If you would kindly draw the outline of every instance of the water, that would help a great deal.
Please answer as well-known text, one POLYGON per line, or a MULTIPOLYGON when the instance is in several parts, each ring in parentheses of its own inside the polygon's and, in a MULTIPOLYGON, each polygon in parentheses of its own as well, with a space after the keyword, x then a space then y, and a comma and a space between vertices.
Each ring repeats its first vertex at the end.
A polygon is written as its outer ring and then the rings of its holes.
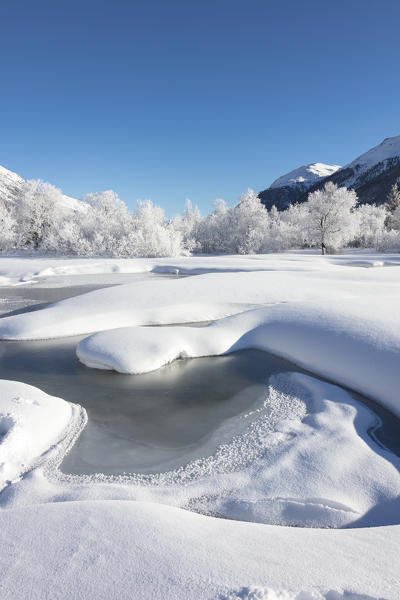
POLYGON ((76 345, 81 338, 76 337, 59 340, 0 343, 0 378, 17 380, 36 386, 50 394, 84 406, 88 414, 88 424, 62 465, 63 472, 120 474, 126 472, 154 473, 177 467, 193 458, 204 455, 205 448, 211 453, 222 440, 212 440, 214 432, 233 417, 261 403, 266 393, 265 381, 271 374, 296 369, 293 365, 263 352, 245 351, 226 356, 177 361, 152 373, 140 375, 123 375, 113 372, 92 370, 79 363, 75 355, 76 345))

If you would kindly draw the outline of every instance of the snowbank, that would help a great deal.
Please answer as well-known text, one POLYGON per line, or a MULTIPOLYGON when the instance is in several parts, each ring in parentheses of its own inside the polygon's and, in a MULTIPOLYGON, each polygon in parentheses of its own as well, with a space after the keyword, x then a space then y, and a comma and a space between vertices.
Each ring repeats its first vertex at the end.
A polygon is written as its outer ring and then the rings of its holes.
POLYGON ((336 265, 350 265, 360 261, 360 265, 370 266, 377 261, 385 265, 400 264, 400 255, 380 254, 364 251, 323 257, 316 252, 307 250, 302 252, 289 252, 280 254, 250 255, 193 256, 170 258, 140 258, 122 259, 100 258, 56 258, 33 256, 24 256, 0 257, 0 286, 37 284, 46 281, 56 284, 62 279, 65 285, 73 285, 76 276, 87 275, 96 275, 140 273, 152 272, 159 273, 173 273, 178 272, 184 274, 203 274, 213 272, 233 272, 262 270, 307 271, 336 270, 336 265))
MULTIPOLYGON (((398 522, 400 487, 400 460, 374 444, 367 432, 377 423, 373 414, 340 389, 302 374, 287 374, 272 378, 265 407, 247 415, 249 426, 245 432, 225 442, 213 456, 193 462, 175 473, 162 474, 145 483, 140 477, 113 482, 103 478, 58 478, 54 470, 54 454, 59 454, 73 422, 73 407, 32 387, 14 382, 0 382, 2 419, 19 411, 19 438, 5 435, 0 442, 4 467, 18 477, 30 466, 36 467, 18 481, 4 489, 0 497, 3 510, 0 514, 0 597, 5 600, 42 600, 86 598, 100 600, 163 599, 266 600, 398 600, 399 525, 368 527, 398 522), (328 527, 361 524, 361 529, 307 529, 270 526, 262 521, 328 527), (218 519, 183 510, 177 506, 229 517, 218 519)), ((2 420, 5 430, 11 423, 2 420)))
MULTIPOLYGON (((226 273, 212 273, 188 278, 144 281, 98 290, 76 297, 63 300, 36 312, 4 317, 0 322, 0 339, 41 339, 77 335, 126 326, 178 323, 213 320, 257 307, 271 304, 304 301, 318 301, 322 306, 353 297, 356 314, 358 299, 371 298, 371 311, 379 307, 380 298, 394 298, 397 302, 400 295, 400 283, 396 268, 380 268, 370 269, 333 265, 323 269, 310 269, 302 262, 298 270, 287 271, 284 263, 277 260, 276 269, 281 264, 280 270, 226 273)), ((317 258, 315 266, 320 264, 317 258)))
MULTIPOLYGON (((60 454, 65 451, 80 409, 24 384, 0 382, 0 450, 3 486, 0 517, 0 597, 9 600, 96 598, 101 599, 252 600, 399 600, 400 527, 398 522, 400 490, 399 459, 375 444, 368 433, 378 424, 373 414, 345 391, 305 375, 285 374, 270 381, 265 404, 229 426, 239 434, 225 440, 215 454, 149 478, 129 476, 111 481, 101 475, 86 478, 62 476, 56 469, 60 454), (335 527, 359 526, 359 529, 312 529, 277 527, 266 523, 335 527), (189 511, 217 514, 229 518, 219 519, 189 511)), ((284 356, 313 371, 373 396, 398 414, 399 316, 400 284, 396 268, 364 268, 388 259, 372 254, 364 266, 350 266, 358 256, 325 258, 305 255, 282 257, 227 257, 131 262, 129 268, 171 269, 186 264, 192 272, 217 271, 186 280, 144 282, 102 290, 67 300, 31 314, 0 319, 0 337, 16 339, 45 338, 102 330, 79 345, 79 357, 93 366, 133 372, 154 369, 177 357, 224 353, 246 348, 261 348, 284 356), (209 320, 233 315, 205 328, 142 328, 135 325, 209 320)), ((33 268, 17 263, 0 273, 8 283, 16 283, 24 269, 38 279, 37 258, 33 268)), ((42 278, 57 278, 57 266, 80 270, 83 261, 42 264, 42 278)), ((99 273, 117 262, 92 261, 99 273)))
POLYGON ((74 600, 78 598, 105 600, 230 600, 370 600, 375 599, 398 600, 398 558, 400 547, 400 526, 346 531, 284 528, 209 518, 178 509, 154 504, 122 501, 98 502, 58 502, 54 504, 34 506, 0 513, 1 538, 0 542, 1 566, 0 593, 2 600, 74 600))
POLYGON ((15 481, 25 472, 37 463, 38 459, 53 445, 62 439, 76 411, 76 407, 61 399, 49 396, 35 387, 17 382, 1 380, 0 389, 0 490, 10 482, 15 481))
POLYGON ((379 425, 377 416, 342 389, 302 374, 285 373, 270 378, 264 397, 250 411, 238 415, 221 424, 215 434, 216 444, 201 446, 201 453, 174 470, 147 475, 135 474, 108 477, 100 473, 86 476, 65 475, 56 468, 68 446, 62 441, 43 465, 3 492, 1 499, 3 505, 9 508, 65 500, 86 500, 121 499, 163 503, 205 514, 246 521, 304 527, 358 527, 386 525, 398 522, 400 490, 400 459, 374 442, 372 434, 379 425))
POLYGON ((89 367, 104 369, 113 369, 122 373, 141 373, 154 370, 178 358, 218 355, 248 348, 268 351, 290 360, 307 369, 374 398, 400 416, 400 403, 398 393, 400 386, 400 317, 396 299, 379 300, 379 306, 369 300, 343 300, 339 303, 322 306, 320 302, 296 302, 272 305, 262 309, 253 310, 218 321, 204 328, 179 327, 159 328, 124 328, 101 332, 82 340, 77 347, 77 354, 80 360, 89 367))

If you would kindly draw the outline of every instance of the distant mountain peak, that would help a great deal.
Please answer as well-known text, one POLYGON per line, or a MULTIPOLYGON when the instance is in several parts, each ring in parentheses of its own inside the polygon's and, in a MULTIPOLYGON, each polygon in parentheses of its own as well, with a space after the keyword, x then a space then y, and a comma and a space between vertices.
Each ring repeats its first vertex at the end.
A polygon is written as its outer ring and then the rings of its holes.
POLYGON ((344 166, 342 169, 358 167, 368 168, 388 159, 400 157, 400 136, 396 136, 394 137, 386 138, 379 144, 355 159, 350 163, 344 166))
POLYGON ((335 165, 329 165, 322 163, 313 163, 308 165, 304 165, 298 168, 293 170, 277 179, 271 184, 270 188, 276 188, 301 184, 304 187, 309 187, 321 179, 330 176, 342 167, 335 165))
POLYGON ((274 181, 270 187, 259 194, 260 199, 269 210, 274 205, 280 210, 286 209, 290 204, 306 201, 309 193, 322 187, 326 181, 331 181, 340 186, 356 190, 360 203, 375 204, 383 204, 392 185, 400 179, 400 136, 386 138, 379 144, 342 167, 317 163, 300 167, 274 181))

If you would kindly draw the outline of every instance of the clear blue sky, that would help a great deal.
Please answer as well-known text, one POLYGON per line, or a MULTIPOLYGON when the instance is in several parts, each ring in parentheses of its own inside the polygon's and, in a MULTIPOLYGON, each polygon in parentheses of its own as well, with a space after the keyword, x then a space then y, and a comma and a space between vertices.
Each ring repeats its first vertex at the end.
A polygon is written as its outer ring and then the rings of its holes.
POLYGON ((170 214, 180 210, 188 196, 206 212, 217 196, 231 203, 249 186, 258 191, 267 187, 273 179, 302 164, 313 162, 345 164, 386 137, 400 134, 400 2, 396 0, 274 0, 79 0, 5 0, 1 3, 0 70, 0 164, 28 178, 41 178, 60 186, 66 194, 78 197, 87 192, 113 188, 130 207, 137 198, 151 198, 170 214))

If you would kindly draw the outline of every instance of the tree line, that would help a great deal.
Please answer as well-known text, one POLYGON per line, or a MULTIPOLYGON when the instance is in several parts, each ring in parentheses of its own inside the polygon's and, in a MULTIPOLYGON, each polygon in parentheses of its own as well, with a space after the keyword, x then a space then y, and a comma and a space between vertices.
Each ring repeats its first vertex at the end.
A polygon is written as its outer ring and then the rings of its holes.
POLYGON ((355 192, 328 182, 323 189, 310 193, 306 202, 292 205, 280 213, 274 206, 268 211, 254 192, 250 189, 240 197, 237 205, 230 207, 221 199, 216 200, 213 212, 205 216, 188 200, 183 214, 167 220, 163 210, 150 200, 139 201, 131 212, 113 191, 85 195, 78 211, 67 206, 61 191, 52 185, 39 180, 26 181, 14 201, 0 202, 0 251, 5 252, 33 252, 66 255, 128 257, 133 256, 151 257, 180 255, 192 253, 221 254, 256 254, 311 247, 318 247, 322 253, 334 252, 345 246, 376 249, 382 251, 400 251, 400 192, 398 183, 394 184, 384 205, 358 205, 355 192))

